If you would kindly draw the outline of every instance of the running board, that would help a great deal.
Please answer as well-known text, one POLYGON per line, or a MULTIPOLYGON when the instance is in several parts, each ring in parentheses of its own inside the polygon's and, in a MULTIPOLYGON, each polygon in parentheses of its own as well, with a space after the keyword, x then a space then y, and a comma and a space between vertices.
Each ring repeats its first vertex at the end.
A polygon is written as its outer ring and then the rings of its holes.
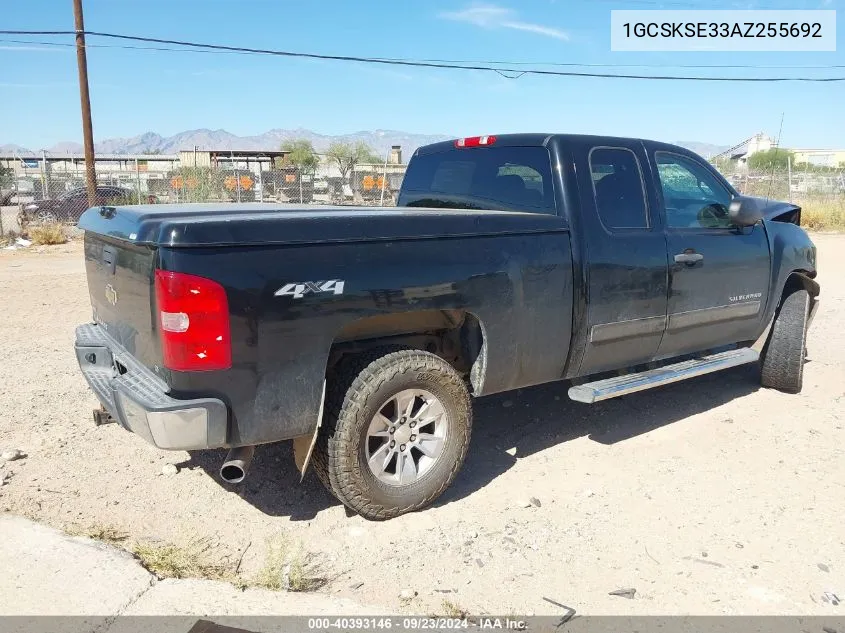
POLYGON ((570 388, 568 394, 571 400, 589 404, 672 383, 698 376, 757 361, 760 353, 750 348, 730 350, 645 371, 582 384, 570 388))

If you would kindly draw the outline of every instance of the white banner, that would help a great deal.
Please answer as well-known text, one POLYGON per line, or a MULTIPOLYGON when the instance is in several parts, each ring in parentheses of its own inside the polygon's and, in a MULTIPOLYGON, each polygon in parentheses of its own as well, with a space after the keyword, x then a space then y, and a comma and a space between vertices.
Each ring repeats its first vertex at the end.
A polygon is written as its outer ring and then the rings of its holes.
POLYGON ((732 51, 743 52, 810 51, 836 51, 836 10, 611 10, 611 51, 732 51))

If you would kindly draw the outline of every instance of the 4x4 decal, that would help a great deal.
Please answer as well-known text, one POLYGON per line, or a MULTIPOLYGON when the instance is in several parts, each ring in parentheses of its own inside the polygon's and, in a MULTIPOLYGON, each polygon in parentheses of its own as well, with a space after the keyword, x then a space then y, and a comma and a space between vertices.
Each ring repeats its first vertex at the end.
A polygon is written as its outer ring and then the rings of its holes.
POLYGON ((336 295, 343 294, 345 282, 342 280, 327 280, 329 281, 305 282, 295 282, 286 284, 274 293, 274 296, 290 296, 296 299, 304 297, 307 293, 324 293, 331 292, 336 295))

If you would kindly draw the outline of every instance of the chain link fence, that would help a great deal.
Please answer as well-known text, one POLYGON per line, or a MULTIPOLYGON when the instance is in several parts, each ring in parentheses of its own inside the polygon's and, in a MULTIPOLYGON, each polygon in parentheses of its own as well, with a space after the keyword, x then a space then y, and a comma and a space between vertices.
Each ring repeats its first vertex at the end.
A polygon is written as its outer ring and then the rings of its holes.
POLYGON ((266 169, 243 166, 209 167, 186 167, 177 169, 151 191, 161 202, 250 202, 340 205, 394 206, 405 174, 406 165, 386 164, 357 165, 344 172, 322 160, 316 167, 301 167, 293 165, 272 166, 266 169))
MULTIPOLYGON (((407 165, 393 162, 338 164, 327 156, 316 155, 309 165, 296 165, 277 157, 257 156, 240 158, 234 151, 223 162, 210 161, 208 166, 197 166, 189 151, 180 155, 97 155, 97 204, 206 203, 238 203, 257 202, 281 204, 386 206, 395 205, 407 165)), ((40 155, 0 157, 0 235, 21 232, 34 222, 56 221, 74 224, 88 206, 84 159, 44 152, 40 155)))
POLYGON ((792 202, 802 207, 802 225, 809 229, 822 230, 845 230, 845 169, 813 167, 800 170, 738 171, 733 172, 726 169, 725 176, 740 194, 792 202))
POLYGON ((820 170, 791 172, 786 170, 774 171, 759 171, 729 172, 724 174, 737 190, 744 195, 760 196, 780 200, 827 200, 841 198, 845 193, 845 169, 820 170))
MULTIPOLYGON (((389 162, 347 165, 341 166, 327 156, 318 154, 310 166, 295 165, 277 157, 239 158, 233 151, 227 160, 206 166, 184 165, 179 156, 143 155, 131 156, 97 155, 98 204, 117 204, 207 202, 212 203, 259 202, 281 204, 394 206, 407 165, 389 162)), ((53 220, 74 223, 88 206, 84 159, 43 152, 39 155, 4 157, 0 162, 0 235, 20 233, 28 223, 53 220)), ((812 169, 763 171, 724 169, 724 175, 741 194, 796 202, 803 207, 802 222, 810 229, 845 229, 845 169, 817 168, 812 169)))

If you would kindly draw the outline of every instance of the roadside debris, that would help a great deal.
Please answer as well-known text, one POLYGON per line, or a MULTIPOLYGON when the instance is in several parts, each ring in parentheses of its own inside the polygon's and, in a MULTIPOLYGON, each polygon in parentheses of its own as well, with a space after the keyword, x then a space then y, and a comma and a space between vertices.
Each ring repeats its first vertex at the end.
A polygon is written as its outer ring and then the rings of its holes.
POLYGON ((14 244, 5 247, 5 250, 17 250, 20 248, 28 248, 32 243, 31 241, 23 238, 17 238, 14 244))
POLYGON ((535 506, 536 507, 541 507, 541 501, 537 498, 532 496, 529 500, 531 505, 535 506))
POLYGON ((840 604, 840 600, 838 596, 831 592, 824 592, 822 595, 822 600, 829 603, 834 606, 838 606, 840 604))
POLYGON ((558 624, 556 628, 558 628, 570 620, 574 617, 576 613, 575 609, 555 601, 546 597, 542 597, 543 600, 551 604, 561 608, 565 610, 566 612, 558 624))
POLYGON ((628 599, 634 599, 636 592, 636 588, 622 588, 624 589, 619 589, 609 592, 608 596, 609 595, 613 596, 624 597, 628 599))
POLYGON ((407 589, 403 589, 399 595, 400 600, 407 601, 411 600, 418 595, 418 591, 407 589))
POLYGON ((239 573, 244 557, 247 551, 252 545, 252 541, 249 541, 245 548, 242 551, 238 560, 235 570, 235 574, 239 573))
POLYGON ((829 566, 823 563, 818 563, 817 565, 818 569, 828 574, 830 570, 829 566))
POLYGON ((166 476, 172 476, 178 474, 178 468, 173 464, 168 463, 163 466, 161 470, 161 473, 166 476))
POLYGON ((25 458, 27 456, 24 452, 19 449, 9 449, 3 451, 0 455, 0 462, 9 462, 14 461, 25 458))
POLYGON ((713 561, 689 556, 685 556, 683 560, 690 560, 699 563, 716 567, 723 568, 724 566, 723 564, 713 561))
POLYGON ((659 562, 654 556, 652 556, 648 550, 647 546, 644 546, 645 552, 648 557, 655 562, 655 563, 660 564, 660 560, 659 562))
POLYGON ((363 586, 365 582, 357 581, 350 584, 349 588, 352 590, 356 590, 363 586))
POLYGON ((506 400, 502 403, 502 407, 505 408, 509 408, 513 406, 513 401, 509 400, 506 400))

